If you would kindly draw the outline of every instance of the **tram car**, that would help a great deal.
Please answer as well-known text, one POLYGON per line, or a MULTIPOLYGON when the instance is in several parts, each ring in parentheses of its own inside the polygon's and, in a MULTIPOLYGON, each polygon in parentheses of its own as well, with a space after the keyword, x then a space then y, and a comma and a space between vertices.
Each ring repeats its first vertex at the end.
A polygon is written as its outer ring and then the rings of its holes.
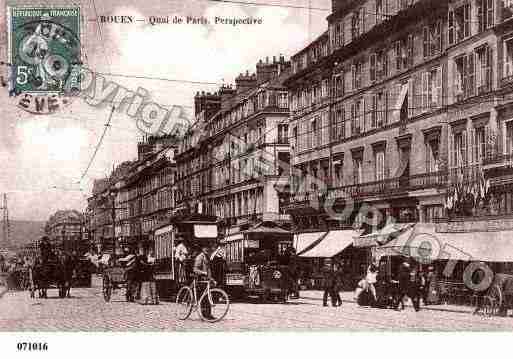
POLYGON ((264 223, 242 232, 225 237, 222 241, 227 263, 226 282, 226 289, 231 296, 240 298, 255 297, 262 301, 271 301, 286 302, 292 288, 293 282, 290 259, 287 254, 292 247, 293 243, 292 233, 281 228, 264 223))
POLYGON ((157 291, 160 298, 165 299, 172 300, 181 286, 186 284, 187 278, 181 278, 178 271, 179 265, 175 256, 175 249, 179 241, 183 241, 187 248, 188 254, 184 264, 187 266, 187 273, 191 273, 193 261, 196 255, 200 252, 202 245, 206 244, 211 245, 217 244, 219 240, 218 222, 217 217, 200 214, 194 214, 190 215, 178 215, 171 218, 168 223, 157 228, 153 233, 155 253, 154 278, 157 285, 157 291))

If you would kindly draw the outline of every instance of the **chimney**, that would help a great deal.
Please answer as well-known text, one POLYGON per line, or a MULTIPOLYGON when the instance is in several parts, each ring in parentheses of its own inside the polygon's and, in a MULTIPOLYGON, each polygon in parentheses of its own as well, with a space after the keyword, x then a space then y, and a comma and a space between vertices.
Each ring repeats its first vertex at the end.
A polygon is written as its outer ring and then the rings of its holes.
POLYGON ((276 60, 276 56, 273 56, 273 62, 269 64, 269 57, 265 57, 267 58, 264 64, 261 60, 257 63, 257 71, 256 75, 257 79, 257 84, 260 85, 278 76, 279 72, 278 65, 280 64, 276 60))
POLYGON ((235 79, 236 87, 236 91, 237 93, 241 93, 246 91, 256 86, 257 84, 257 76, 254 74, 249 75, 249 71, 246 71, 246 74, 239 74, 239 76, 235 79))
POLYGON ((201 112, 205 111, 205 118, 208 119, 220 109, 221 100, 221 96, 217 94, 213 94, 209 92, 205 94, 205 91, 201 91, 201 93, 196 94, 195 99, 194 97, 195 116, 199 115, 201 112))
POLYGON ((348 0, 332 0, 332 13, 335 13, 346 6, 349 2, 348 0))
POLYGON ((236 92, 232 87, 231 85, 222 85, 219 90, 219 95, 222 103, 227 101, 229 99, 234 96, 236 92))

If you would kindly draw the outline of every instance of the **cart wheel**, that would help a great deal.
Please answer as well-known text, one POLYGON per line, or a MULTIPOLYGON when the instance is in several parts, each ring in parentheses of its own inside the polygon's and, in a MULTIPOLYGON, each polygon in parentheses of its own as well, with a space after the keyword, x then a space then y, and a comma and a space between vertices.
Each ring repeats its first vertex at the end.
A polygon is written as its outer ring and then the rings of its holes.
POLYGON ((488 295, 492 300, 493 304, 493 308, 492 313, 488 314, 491 315, 498 315, 502 308, 504 303, 502 291, 499 285, 495 283, 490 289, 488 293, 488 295))
POLYGON ((112 285, 109 276, 105 275, 103 277, 103 286, 102 290, 104 298, 105 301, 108 302, 110 301, 112 293, 112 285))

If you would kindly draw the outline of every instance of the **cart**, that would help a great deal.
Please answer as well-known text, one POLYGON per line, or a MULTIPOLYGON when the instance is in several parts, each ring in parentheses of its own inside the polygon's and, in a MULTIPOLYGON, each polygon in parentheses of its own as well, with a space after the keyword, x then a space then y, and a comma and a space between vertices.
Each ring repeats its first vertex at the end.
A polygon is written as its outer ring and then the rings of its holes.
POLYGON ((475 313, 476 313, 482 310, 485 315, 499 315, 506 316, 509 309, 513 309, 513 274, 497 273, 491 285, 484 296, 482 296, 476 304, 476 308, 475 313))
POLYGON ((133 287, 128 279, 130 272, 134 268, 115 265, 117 266, 113 266, 104 268, 103 275, 102 291, 104 299, 108 303, 111 299, 112 295, 114 291, 123 288, 127 288, 126 297, 127 301, 134 301, 135 297, 135 291, 133 287))

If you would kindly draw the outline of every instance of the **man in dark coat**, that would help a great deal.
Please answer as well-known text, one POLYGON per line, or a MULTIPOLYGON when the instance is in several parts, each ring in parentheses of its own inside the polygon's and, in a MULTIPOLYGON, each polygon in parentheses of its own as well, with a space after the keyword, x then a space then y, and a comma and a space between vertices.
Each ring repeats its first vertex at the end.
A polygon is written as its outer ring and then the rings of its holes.
POLYGON ((404 298, 409 297, 413 304, 415 311, 420 311, 420 303, 419 276, 416 270, 412 270, 409 263, 405 262, 400 266, 398 278, 399 284, 399 295, 397 304, 396 309, 400 311, 399 307, 404 310, 404 298))
POLYGON ((53 257, 53 253, 51 244, 49 240, 49 237, 45 236, 43 236, 40 243, 40 248, 41 260, 43 264, 45 264, 49 262, 53 257))
POLYGON ((325 269, 324 276, 324 287, 323 302, 323 306, 327 306, 328 295, 331 297, 331 302, 333 307, 339 306, 341 304, 341 300, 338 289, 339 289, 338 271, 335 264, 331 267, 325 269))

